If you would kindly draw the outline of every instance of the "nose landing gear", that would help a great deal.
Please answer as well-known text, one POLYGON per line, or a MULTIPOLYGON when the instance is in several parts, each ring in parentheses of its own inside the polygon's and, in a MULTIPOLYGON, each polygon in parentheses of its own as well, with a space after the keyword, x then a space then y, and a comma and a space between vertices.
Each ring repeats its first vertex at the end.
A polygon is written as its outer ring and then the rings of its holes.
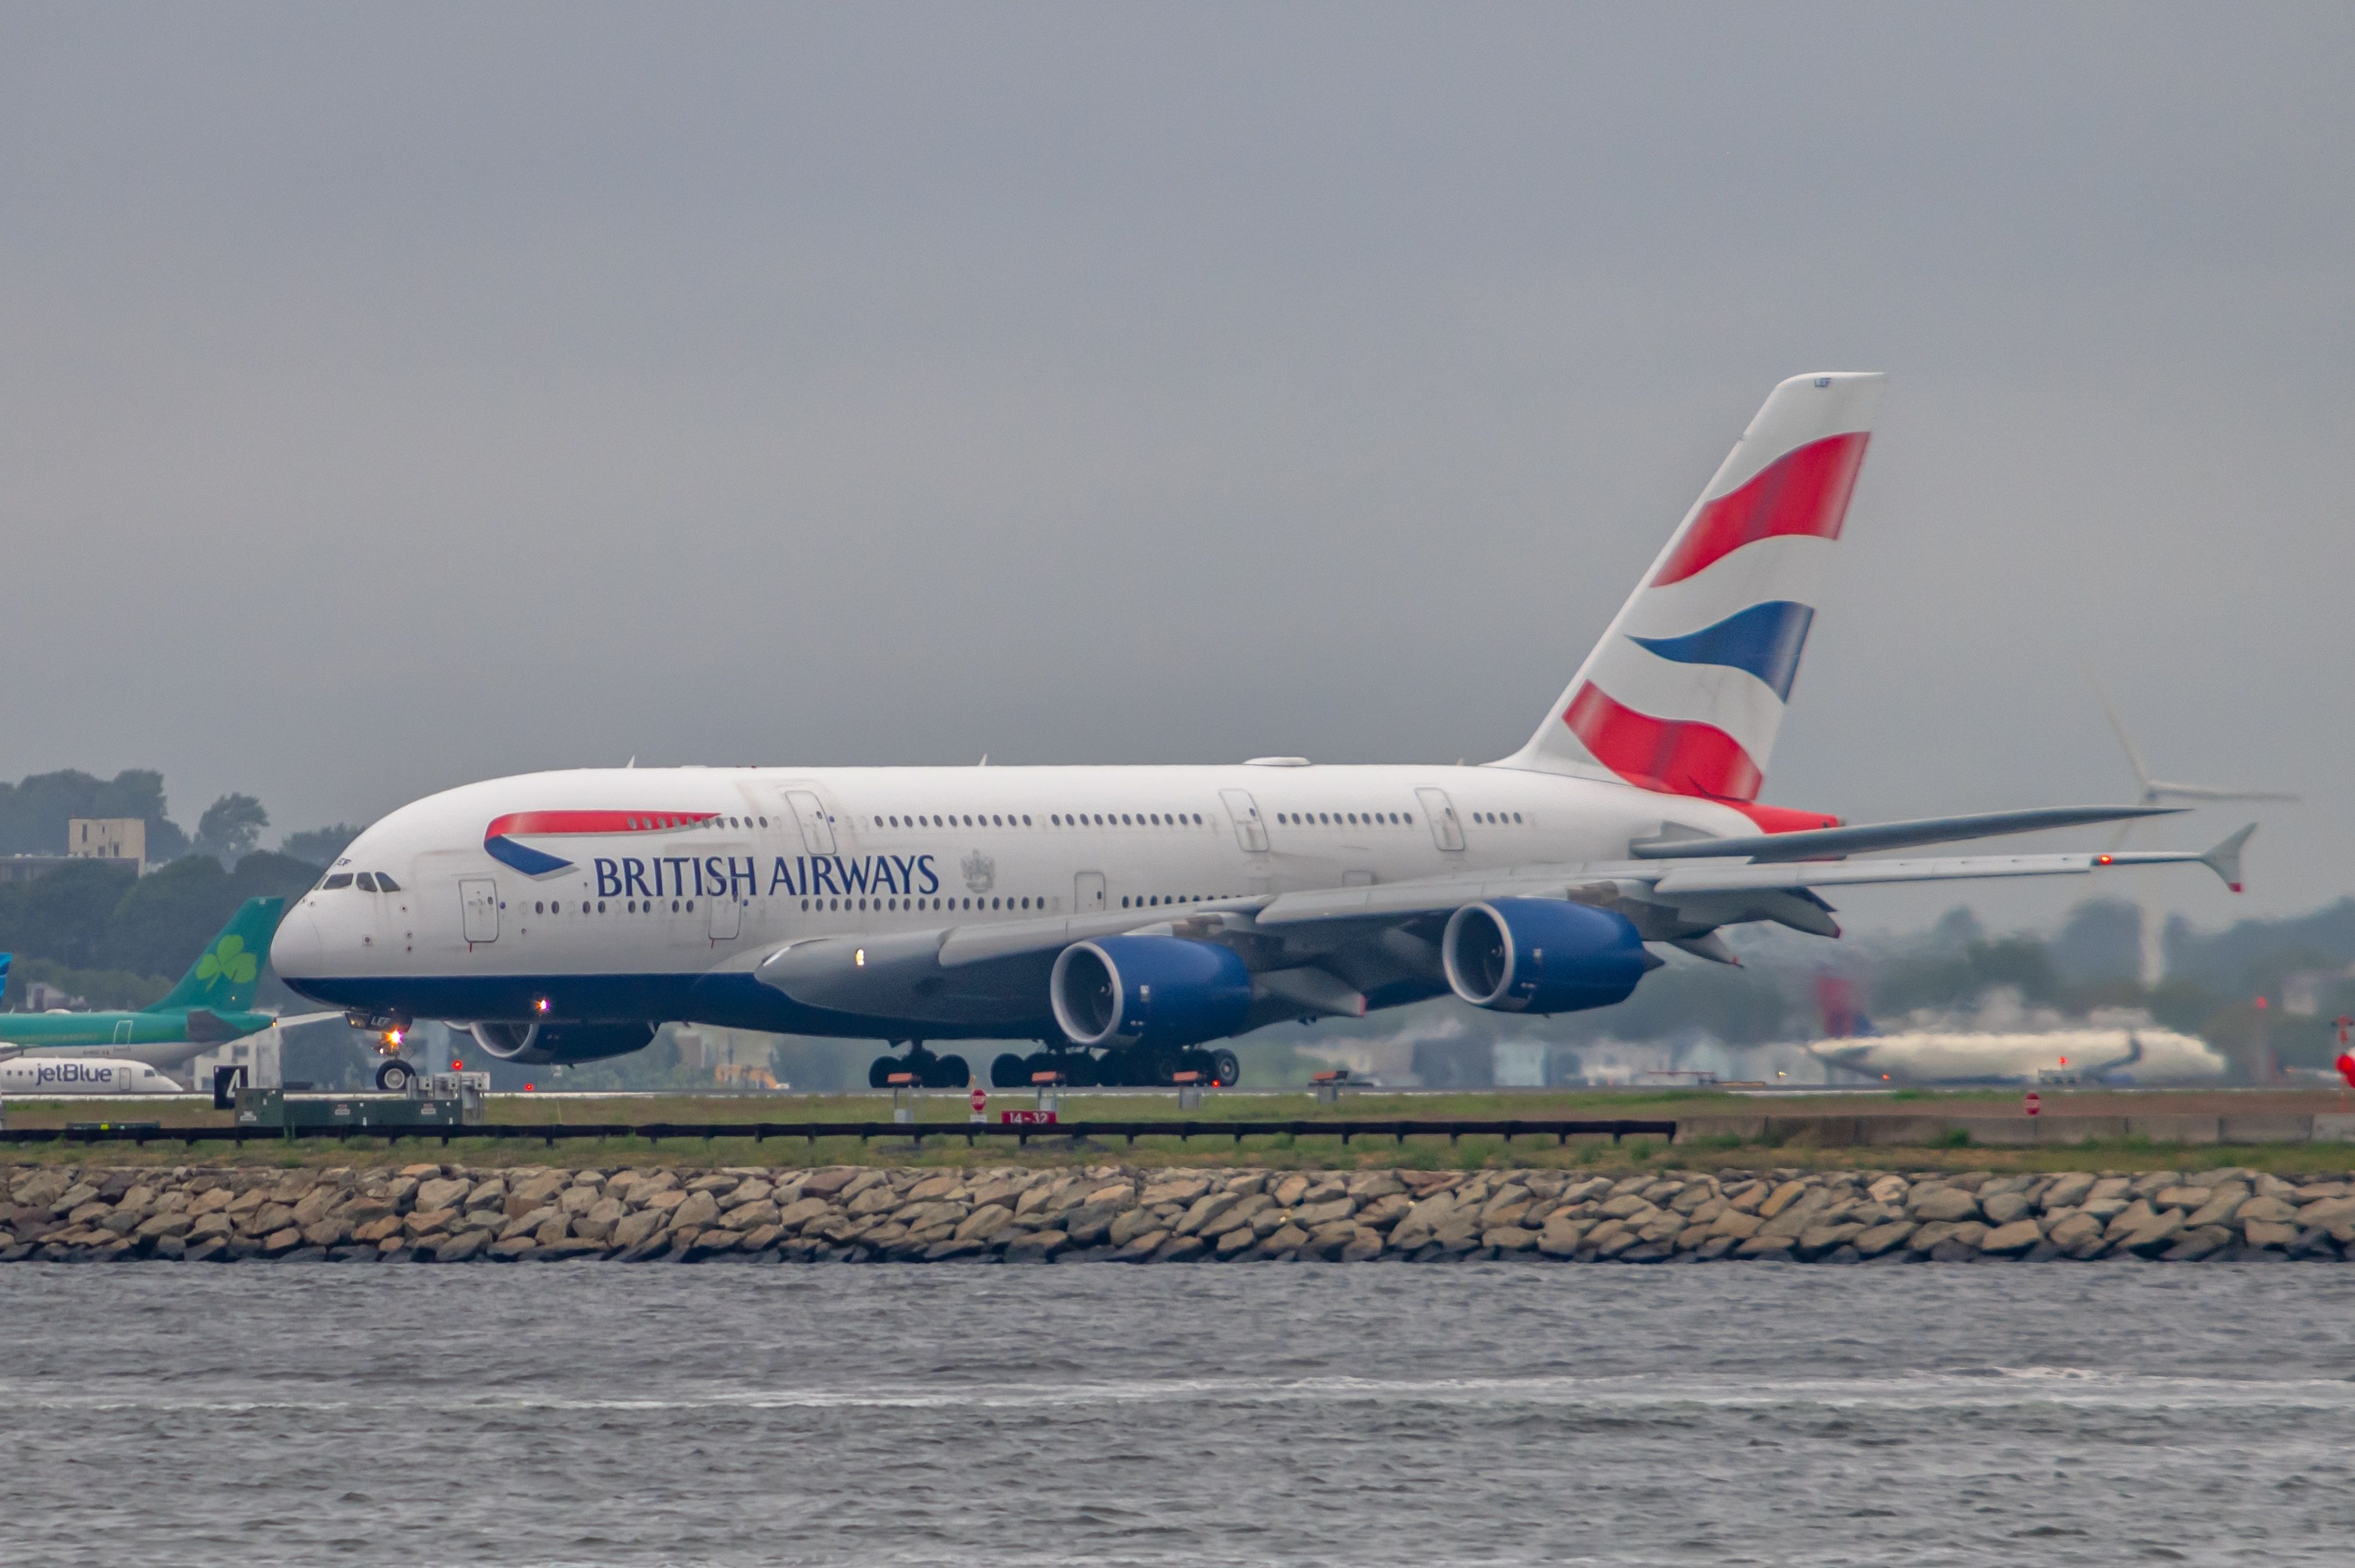
POLYGON ((399 1057, 383 1063, 377 1071, 375 1080, 378 1089, 391 1093, 407 1093, 418 1079, 418 1073, 413 1065, 399 1057))

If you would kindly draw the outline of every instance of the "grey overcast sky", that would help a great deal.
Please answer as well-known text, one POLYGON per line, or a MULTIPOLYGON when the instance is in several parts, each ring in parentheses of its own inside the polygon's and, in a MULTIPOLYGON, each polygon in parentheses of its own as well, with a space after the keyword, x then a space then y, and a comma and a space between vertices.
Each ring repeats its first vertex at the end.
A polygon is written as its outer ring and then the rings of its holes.
MULTIPOLYGON (((1885 368, 1894 381, 1772 769, 1766 798, 1864 819, 2126 796, 2131 781, 2081 670, 2105 673, 2162 774, 2301 790, 2301 805, 2264 807, 2245 900, 2182 876, 2166 897, 2197 923, 2306 908, 2349 891, 2355 833, 2347 703, 2355 406, 2355 7, 2152 5, 138 6, 13 5, 0 11, 0 489, 9 517, 1 772, 160 766, 185 824, 224 789, 258 793, 281 829, 369 817, 433 788, 497 773, 591 763, 1209 762, 1277 752, 1331 761, 1494 758, 1518 747, 1773 382, 1812 368, 1885 368)), ((2085 887, 1974 894, 1998 923, 2046 920, 2085 887)), ((1854 923, 1911 923, 1954 896, 1856 893, 1854 923)), ((2204 844, 2239 821, 2228 808, 2150 835, 2204 844)))

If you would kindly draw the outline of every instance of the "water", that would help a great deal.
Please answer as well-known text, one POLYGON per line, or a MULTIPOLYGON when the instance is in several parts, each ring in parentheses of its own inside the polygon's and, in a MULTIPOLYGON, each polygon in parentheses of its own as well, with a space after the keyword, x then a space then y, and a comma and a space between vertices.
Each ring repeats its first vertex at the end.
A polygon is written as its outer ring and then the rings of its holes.
POLYGON ((1785 1266, 668 1267, 579 1264, 517 1267, 13 1265, 0 1270, 0 1558, 43 1564, 911 1563, 2345 1563, 2355 1552, 2355 1317, 2347 1309, 2355 1272, 2324 1265, 1785 1266))

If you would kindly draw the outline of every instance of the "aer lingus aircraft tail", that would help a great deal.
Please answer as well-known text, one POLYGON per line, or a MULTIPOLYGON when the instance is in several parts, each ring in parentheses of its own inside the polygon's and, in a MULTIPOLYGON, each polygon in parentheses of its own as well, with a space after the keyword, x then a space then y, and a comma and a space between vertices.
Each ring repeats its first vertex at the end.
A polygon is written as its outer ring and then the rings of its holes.
POLYGON ((148 1011, 169 1012, 202 1008, 217 1013, 242 1012, 251 1006, 261 964, 266 957, 285 901, 278 897, 256 897, 244 901, 172 990, 148 1011))

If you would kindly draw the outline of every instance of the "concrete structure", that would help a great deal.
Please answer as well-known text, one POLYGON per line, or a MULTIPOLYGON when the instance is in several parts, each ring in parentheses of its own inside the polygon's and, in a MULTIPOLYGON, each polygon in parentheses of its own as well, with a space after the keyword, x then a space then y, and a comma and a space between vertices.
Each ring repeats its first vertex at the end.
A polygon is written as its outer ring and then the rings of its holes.
POLYGON ((69 821, 68 856, 73 859, 92 859, 126 863, 136 871, 144 868, 145 858, 145 822, 139 818, 73 818, 69 821))

